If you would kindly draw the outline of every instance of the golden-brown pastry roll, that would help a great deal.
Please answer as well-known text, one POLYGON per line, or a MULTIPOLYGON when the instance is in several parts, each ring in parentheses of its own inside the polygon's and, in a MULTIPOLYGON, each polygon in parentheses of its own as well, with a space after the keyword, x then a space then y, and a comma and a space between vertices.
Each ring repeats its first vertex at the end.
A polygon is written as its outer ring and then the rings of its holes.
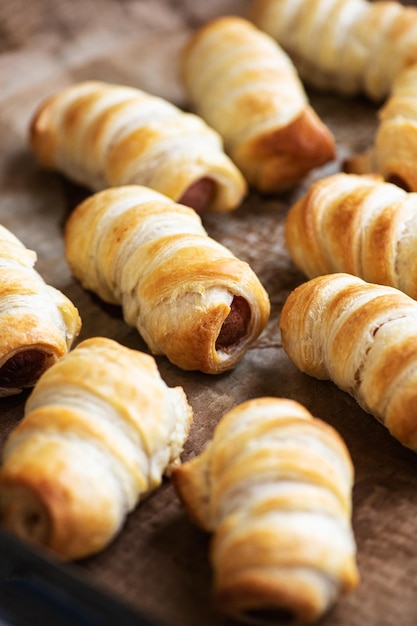
POLYGON ((128 513, 148 494, 160 485, 163 477, 177 464, 192 421, 192 410, 181 387, 169 388, 161 378, 154 359, 149 355, 127 348, 110 339, 95 337, 81 342, 76 348, 43 374, 26 402, 24 418, 11 433, 5 444, 0 472, 0 524, 25 540, 44 546, 64 559, 78 559, 100 551, 108 545, 120 530, 128 513))
POLYGON ((22 242, 6 228, 0 225, 0 397, 17 394, 25 388, 32 387, 43 372, 68 352, 78 335, 81 327, 81 320, 77 309, 62 292, 46 283, 34 267, 36 260, 36 253, 26 248, 22 242))
POLYGON ((95 293, 104 301, 121 306, 127 324, 137 329, 153 353, 166 355, 171 362, 186 370, 200 370, 207 373, 216 374, 232 368, 262 331, 269 318, 270 306, 269 298, 255 273, 247 263, 236 258, 231 251, 208 236, 197 213, 192 209, 173 201, 152 189, 133 185, 101 191, 87 199, 74 210, 67 223, 65 237, 66 256, 72 272, 85 288, 95 293))
POLYGON ((389 432, 405 446, 417 451, 417 302, 396 288, 368 283, 357 277, 343 273, 336 273, 315 278, 299 286, 290 294, 283 307, 280 322, 280 326, 283 349, 300 370, 319 379, 329 379, 341 389, 351 394, 363 409, 372 415, 388 428, 389 432))
POLYGON ((346 159, 344 166, 345 171, 349 173, 378 173, 386 180, 394 183, 409 191, 417 192, 417 170, 416 166, 417 156, 417 63, 400 72, 395 80, 389 97, 378 113, 378 124, 373 145, 368 148, 365 152, 346 159))
POLYGON ((75 181, 95 191, 111 186, 138 184, 149 186, 175 200, 191 206, 199 211, 210 210, 226 211, 236 208, 246 194, 246 183, 242 175, 224 151, 220 136, 196 115, 184 112, 168 101, 135 88, 96 81, 85 81, 67 87, 42 103, 32 119, 30 140, 34 153, 43 167, 59 171, 75 181))
POLYGON ((308 278, 336 272, 345 272, 361 277, 366 281, 393 286, 417 300, 417 194, 407 192, 393 184, 384 182, 380 177, 338 173, 318 181, 289 209, 285 225, 286 245, 295 264, 308 278))
POLYGON ((335 145, 332 133, 319 118, 308 102, 306 94, 291 60, 274 40, 245 19, 236 16, 225 16, 211 21, 196 32, 185 46, 183 57, 183 70, 184 82, 192 105, 195 111, 220 133, 224 140, 225 149, 242 172, 251 186, 263 192, 277 192, 290 188, 312 169, 322 165, 335 157, 335 145))
POLYGON ((300 404, 291 400, 267 397, 248 401, 236 407, 223 416, 215 429, 213 438, 200 455, 176 468, 172 474, 173 484, 193 522, 204 530, 213 534, 210 550, 210 558, 214 573, 213 596, 218 610, 240 621, 255 624, 287 623, 305 624, 315 622, 336 602, 340 594, 354 589, 359 581, 356 559, 356 547, 351 525, 351 506, 353 467, 349 452, 339 434, 329 425, 312 415, 300 404))
POLYGON ((387 97, 392 87, 393 81, 402 69, 417 61, 417 8, 403 5, 396 1, 370 2, 366 0, 254 0, 250 8, 250 17, 257 26, 275 38, 291 57, 303 80, 317 88, 335 91, 345 95, 364 93, 370 98, 377 101, 387 97))

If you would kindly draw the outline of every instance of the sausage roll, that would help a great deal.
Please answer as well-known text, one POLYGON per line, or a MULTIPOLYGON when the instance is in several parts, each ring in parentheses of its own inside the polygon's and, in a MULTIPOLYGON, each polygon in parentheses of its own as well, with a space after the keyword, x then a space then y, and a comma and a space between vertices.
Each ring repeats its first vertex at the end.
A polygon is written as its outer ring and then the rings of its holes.
POLYGON ((342 272, 314 278, 296 288, 289 296, 283 307, 280 322, 282 345, 286 353, 300 370, 319 379, 331 380, 341 389, 351 394, 363 409, 372 415, 388 428, 389 432, 405 446, 417 451, 417 302, 402 292, 392 287, 368 283, 357 277, 342 272))
POLYGON ((303 80, 318 88, 335 91, 347 95, 363 93, 377 102, 389 94, 394 80, 401 70, 417 61, 417 7, 407 7, 396 1, 370 2, 366 0, 254 0, 250 9, 250 17, 257 26, 275 38, 290 55, 303 80))
POLYGON ((242 175, 224 151, 220 136, 196 115, 184 112, 168 101, 135 88, 96 81, 86 81, 68 87, 46 100, 35 113, 31 127, 31 147, 42 166, 61 172, 78 183, 97 191, 107 187, 129 184, 141 184, 155 189, 175 200, 191 206, 200 211, 212 209, 222 211, 231 210, 238 206, 246 193, 246 183, 242 175))
POLYGON ((391 285, 417 299, 417 262, 415 252, 417 245, 417 194, 406 192, 402 189, 377 177, 338 173, 314 183, 308 192, 293 205, 287 215, 285 227, 287 247, 296 266, 310 278, 323 274, 346 272, 360 277, 369 282, 391 285))
POLYGON ((258 29, 248 21, 239 17, 227 16, 213 20, 198 30, 185 47, 183 58, 183 72, 185 85, 195 111, 220 133, 224 140, 225 149, 242 172, 251 186, 263 192, 277 192, 290 188, 312 169, 325 163, 335 157, 335 145, 333 136, 308 103, 306 94, 291 60, 272 38, 258 29))
POLYGON ((36 260, 36 253, 26 248, 16 236, 0 224, 0 397, 17 394, 25 388, 32 387, 41 374, 50 366, 67 353, 80 332, 81 320, 77 309, 62 292, 47 284, 34 267, 36 260))
POLYGON ((386 180, 394 183, 409 191, 417 192, 417 170, 416 166, 417 156, 417 63, 401 71, 395 80, 389 97, 378 113, 378 124, 373 144, 363 153, 352 156, 345 161, 344 168, 346 172, 359 174, 378 173, 386 180))
POLYGON ((232 368, 262 331, 269 318, 270 306, 268 295, 250 266, 233 255, 231 251, 208 236, 197 213, 193 209, 177 203, 151 189, 133 185, 105 190, 91 196, 76 208, 67 222, 65 237, 66 256, 72 272, 85 288, 95 293, 104 301, 122 306, 126 323, 137 329, 153 353, 166 355, 171 362, 186 370, 200 370, 207 373, 216 374, 232 368))
POLYGON ((161 484, 163 474, 168 472, 177 464, 192 421, 192 411, 181 387, 169 388, 160 377, 155 361, 151 356, 125 347, 110 339, 98 337, 82 341, 76 348, 43 374, 27 399, 24 418, 11 433, 5 444, 0 472, 0 523, 25 540, 44 546, 63 559, 78 559, 100 551, 108 545, 120 530, 127 515, 140 500, 161 484))
POLYGON ((334 604, 340 594, 354 589, 359 581, 356 559, 356 549, 351 523, 351 500, 353 476, 352 462, 344 441, 332 427, 309 413, 303 406, 292 400, 265 397, 245 402, 224 415, 215 429, 213 438, 201 454, 172 471, 172 482, 192 520, 202 529, 213 534, 210 553, 214 574, 214 602, 219 610, 240 621, 257 624, 288 623, 305 624, 315 622, 334 604))

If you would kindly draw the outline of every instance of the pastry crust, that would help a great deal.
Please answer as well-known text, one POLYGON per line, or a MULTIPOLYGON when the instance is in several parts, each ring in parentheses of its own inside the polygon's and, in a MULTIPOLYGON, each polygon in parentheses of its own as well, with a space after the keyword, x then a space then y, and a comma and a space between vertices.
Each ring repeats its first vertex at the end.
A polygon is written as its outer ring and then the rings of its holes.
POLYGON ((314 377, 333 381, 338 387, 352 395, 363 409, 372 415, 388 428, 389 432, 405 446, 417 452, 417 371, 415 366, 417 355, 417 302, 395 288, 368 283, 357 277, 343 273, 336 273, 315 278, 297 287, 289 296, 283 307, 280 320, 281 337, 283 349, 300 370, 314 377))
POLYGON ((333 136, 308 103, 306 94, 290 59, 274 40, 243 18, 232 16, 225 16, 211 21, 196 32, 186 45, 183 56, 183 71, 184 83, 194 110, 222 135, 225 145, 225 149, 242 172, 251 186, 263 192, 273 192, 282 191, 293 186, 311 170, 335 158, 335 145, 333 136))
POLYGON ((184 112, 168 101, 135 88, 96 81, 87 81, 69 86, 46 100, 35 113, 31 125, 30 142, 35 155, 43 167, 59 171, 75 181, 96 191, 112 186, 137 184, 149 186, 177 201, 189 204, 199 211, 210 210, 227 211, 238 207, 247 191, 245 179, 224 152, 220 136, 196 115, 184 112))
POLYGON ((153 190, 138 185, 102 190, 75 208, 66 225, 65 242, 67 260, 74 275, 85 288, 94 292, 105 301, 122 306, 126 323, 137 329, 153 353, 166 355, 171 362, 186 370, 200 370, 207 373, 216 374, 234 367, 264 328, 269 317, 270 307, 268 295, 250 266, 233 255, 231 251, 208 236, 197 213, 190 208, 179 204, 153 190))
POLYGON ((405 69, 396 77, 389 97, 378 113, 378 124, 374 144, 362 154, 355 155, 346 160, 344 168, 347 173, 379 173, 386 180, 394 183, 409 191, 417 192, 417 170, 416 166, 417 156, 417 64, 405 69))
POLYGON ((297 402, 279 398, 258 398, 239 405, 223 416, 215 429, 213 438, 202 453, 173 471, 172 480, 175 488, 192 520, 205 531, 213 533, 210 556, 214 572, 214 600, 219 610, 243 622, 264 624, 274 623, 285 616, 288 623, 312 623, 321 617, 333 604, 341 593, 354 589, 359 579, 355 558, 355 544, 350 521, 353 468, 347 448, 339 435, 332 427, 313 416, 297 402))
POLYGON ((397 186, 383 181, 381 177, 338 173, 314 183, 305 195, 292 206, 287 215, 285 227, 286 245, 295 264, 309 278, 324 274, 344 272, 359 276, 366 281, 393 286, 417 300, 417 261, 415 251, 417 247, 417 194, 406 192, 397 186))
POLYGON ((345 95, 364 93, 375 102, 386 98, 391 90, 393 82, 403 68, 417 62, 417 8, 403 5, 395 1, 371 2, 367 0, 254 0, 248 14, 257 26, 275 38, 291 57, 303 80, 317 88, 335 91, 345 95))
POLYGON ((164 473, 168 473, 177 464, 192 421, 192 410, 181 387, 169 388, 160 377, 155 361, 150 355, 129 349, 110 339, 95 337, 82 342, 41 377, 27 400, 24 418, 11 433, 5 445, 0 473, 0 518, 2 525, 28 541, 42 545, 64 559, 78 559, 100 551, 111 542, 120 529, 128 513, 148 494, 160 485, 164 473))
POLYGON ((18 238, 4 227, 0 226, 0 397, 17 394, 26 388, 31 387, 45 370, 66 354, 79 334, 81 326, 81 320, 77 309, 62 292, 47 284, 35 269, 36 253, 26 248, 18 238))

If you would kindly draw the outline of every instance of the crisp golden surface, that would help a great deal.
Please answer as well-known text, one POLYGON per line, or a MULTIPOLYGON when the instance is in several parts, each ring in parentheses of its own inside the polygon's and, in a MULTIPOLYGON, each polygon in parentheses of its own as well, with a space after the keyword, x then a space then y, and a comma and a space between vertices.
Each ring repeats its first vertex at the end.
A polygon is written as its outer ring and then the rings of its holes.
POLYGON ((362 153, 349 157, 345 165, 346 171, 359 174, 375 172, 411 191, 417 191, 417 177, 415 165, 417 152, 417 91, 416 87, 417 61, 417 7, 404 5, 395 1, 371 2, 363 0, 255 0, 251 6, 250 15, 256 25, 277 40, 289 54, 303 80, 312 86, 350 96, 363 93, 376 102, 387 99, 379 112, 379 123, 373 145, 362 153))
POLYGON ((280 327, 283 348, 300 370, 318 378, 331 380, 343 390, 351 394, 363 408, 387 427, 391 434, 405 446, 417 451, 417 393, 416 388, 417 328, 417 302, 395 288, 368 283, 349 274, 337 273, 312 279, 296 288, 289 296, 283 307, 280 320, 280 327))
POLYGON ((0 224, 0 397, 19 393, 26 387, 32 387, 43 371, 67 353, 78 335, 81 327, 81 320, 77 309, 73 304, 62 292, 47 284, 34 267, 37 253, 26 248, 18 238, 0 224))
POLYGON ((3 464, 0 470, 0 518, 2 525, 26 540, 44 545, 63 559, 76 559, 90 555, 106 547, 120 530, 128 513, 148 494, 161 484, 163 474, 168 472, 177 464, 192 421, 192 410, 181 387, 169 388, 161 378, 155 362, 151 356, 125 347, 113 340, 99 337, 83 341, 42 376, 27 400, 24 418, 11 433, 4 447, 3 464))
POLYGON ((226 16, 210 21, 195 32, 186 45, 183 56, 183 75, 186 88, 194 110, 219 132, 224 140, 226 150, 252 186, 264 192, 280 191, 292 187, 312 169, 332 160, 335 156, 334 139, 330 131, 319 118, 308 103, 304 88, 290 59, 274 40, 245 19, 235 16, 226 16))
POLYGON ((348 159, 345 166, 346 171, 359 174, 376 172, 383 176, 386 180, 394 182, 407 190, 417 192, 417 174, 415 165, 417 157, 417 63, 401 71, 394 81, 389 97, 377 114, 379 122, 373 144, 363 153, 355 155, 348 159))
POLYGON ((355 559, 355 544, 350 522, 353 466, 344 442, 333 428, 310 414, 302 405, 291 400, 265 397, 242 403, 224 415, 216 427, 213 437, 201 455, 175 469, 172 476, 175 487, 193 521, 213 535, 210 556, 214 572, 214 598, 221 611, 242 621, 262 624, 271 623, 272 615, 292 617, 291 623, 311 623, 327 611, 341 593, 352 589, 359 583, 355 559))
POLYGON ((415 253, 417 246, 417 194, 406 192, 397 186, 383 181, 380 177, 338 173, 317 181, 288 211, 285 227, 287 247, 295 264, 310 278, 323 274, 346 272, 360 277, 367 281, 392 286, 417 299, 417 262, 415 253))
POLYGON ((84 287, 96 293, 105 301, 121 305, 126 322, 137 329, 154 354, 164 354, 174 363, 185 370, 195 369, 214 374, 230 369, 241 359, 253 341, 259 336, 269 318, 270 306, 268 295, 257 277, 248 264, 236 258, 231 251, 208 236, 197 213, 190 208, 176 203, 153 190, 138 186, 127 186, 121 188, 105 190, 92 196, 77 207, 67 222, 65 239, 67 259, 74 275, 84 287))
POLYGON ((319 88, 334 90, 345 95, 363 93, 375 100, 380 100, 390 93, 393 82, 401 70, 417 61, 417 8, 404 6, 397 1, 371 2, 363 0, 254 0, 250 9, 251 18, 257 26, 275 38, 291 56, 304 81, 319 88))
POLYGON ((38 160, 44 167, 57 170, 95 191, 111 186, 138 184, 149 186, 178 201, 199 181, 212 181, 214 187, 209 197, 198 202, 198 209, 231 210, 239 205, 246 193, 246 184, 241 173, 224 153, 220 136, 196 115, 185 113, 168 101, 136 88, 90 80, 69 86, 47 99, 36 111, 31 124, 31 146, 38 160))

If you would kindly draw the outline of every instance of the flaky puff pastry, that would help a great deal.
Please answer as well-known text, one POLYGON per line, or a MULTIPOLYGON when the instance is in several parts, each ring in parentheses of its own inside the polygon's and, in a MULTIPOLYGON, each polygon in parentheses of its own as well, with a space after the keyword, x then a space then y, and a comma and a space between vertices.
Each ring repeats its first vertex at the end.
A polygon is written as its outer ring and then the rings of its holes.
POLYGON ((370 2, 366 0, 254 0, 249 11, 250 17, 257 26, 275 38, 291 56, 303 80, 317 88, 335 91, 345 95, 364 93, 373 100, 378 101, 387 97, 391 90, 393 82, 401 70, 417 61, 417 7, 407 7, 396 1, 370 2))
POLYGON ((346 272, 360 277, 368 281, 392 286, 417 299, 417 194, 406 192, 395 185, 385 182, 379 177, 339 173, 317 181, 289 210, 285 225, 286 245, 296 266, 310 278, 323 274, 346 272))
POLYGON ((286 353, 300 370, 319 379, 329 379, 341 389, 351 394, 363 409, 372 415, 388 428, 389 432, 405 446, 417 452, 417 302, 396 288, 368 283, 357 277, 343 273, 336 273, 315 278, 299 286, 290 294, 283 307, 280 322, 282 345, 286 353))
POLYGON ((378 123, 374 142, 364 153, 348 158, 344 164, 344 170, 349 173, 365 174, 370 173, 378 173, 386 180, 394 183, 409 191, 417 192, 417 63, 402 70, 395 80, 389 97, 382 107, 378 112, 378 123))
POLYGON ((26 402, 24 418, 11 433, 5 444, 0 472, 0 523, 25 540, 42 545, 64 559, 78 559, 100 551, 109 544, 120 530, 128 513, 147 495, 161 484, 162 477, 177 464, 193 418, 191 408, 181 387, 169 388, 161 378, 153 357, 123 346, 111 339, 96 337, 82 342, 41 377, 26 402))
POLYGON ((35 252, 27 248, 12 232, 0 225, 0 397, 17 394, 25 388, 32 387, 44 371, 68 352, 78 335, 81 327, 81 320, 77 309, 62 292, 46 283, 34 267, 37 256, 35 252))
POLYGON ((325 163, 335 157, 335 147, 333 135, 308 103, 306 94, 291 60, 273 39, 242 17, 227 16, 213 20, 198 30, 187 43, 183 55, 183 75, 186 88, 194 110, 222 135, 227 152, 245 176, 249 184, 263 192, 276 192, 290 188, 312 169, 325 163))
POLYGON ((270 304, 268 295, 254 272, 247 263, 236 258, 231 251, 208 236, 197 213, 193 209, 177 203, 151 189, 139 186, 126 186, 102 191, 90 197, 76 208, 67 222, 65 237, 66 257, 74 275, 85 288, 95 293, 104 301, 122 306, 126 323, 137 329, 153 353, 166 355, 171 362, 186 370, 200 370, 206 373, 216 374, 234 367, 263 329, 269 318, 270 304))
POLYGON ((214 574, 214 600, 219 610, 240 621, 257 624, 288 623, 302 624, 314 622, 332 606, 340 594, 355 588, 359 580, 355 557, 356 549, 351 524, 351 500, 353 468, 350 456, 342 439, 331 426, 312 416, 303 406, 292 400, 266 397, 248 401, 236 407, 222 417, 215 429, 213 438, 201 454, 172 471, 172 481, 192 520, 202 529, 213 534, 210 553, 214 574))
POLYGON ((60 171, 75 181, 97 191, 107 187, 134 184, 146 185, 198 210, 213 210, 224 211, 236 208, 246 194, 246 183, 241 173, 224 152, 221 137, 196 115, 184 112, 166 100, 136 88, 96 81, 86 81, 69 86, 46 100, 35 113, 31 126, 30 142, 37 159, 46 168, 60 171))

